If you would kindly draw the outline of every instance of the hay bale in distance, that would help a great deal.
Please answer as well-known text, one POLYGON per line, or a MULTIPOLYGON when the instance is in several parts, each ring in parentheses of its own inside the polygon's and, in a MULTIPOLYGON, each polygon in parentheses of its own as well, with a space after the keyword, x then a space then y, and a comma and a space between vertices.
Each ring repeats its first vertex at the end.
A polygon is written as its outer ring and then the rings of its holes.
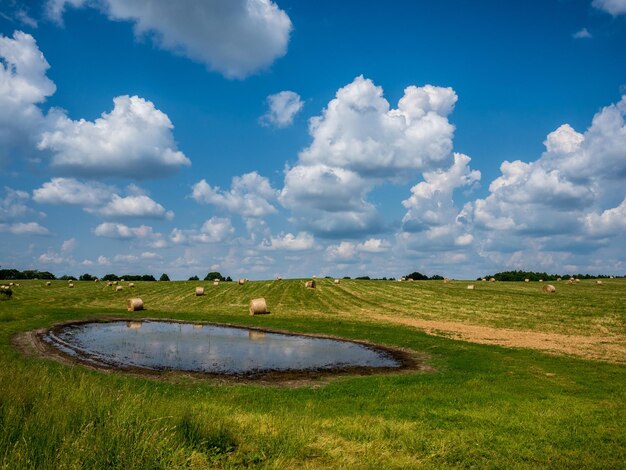
POLYGON ((474 290, 475 288, 476 287, 472 284, 473 285, 468 285, 467 288, 469 290, 474 290))
POLYGON ((250 315, 269 314, 266 301, 264 298, 257 298, 251 300, 249 304, 249 309, 250 315))
POLYGON ((558 283, 559 282, 562 280, 559 276, 557 279, 558 283))
POLYGON ((276 280, 280 281, 284 279, 283 278, 282 276, 276 276, 276 280))
POLYGON ((556 288, 552 285, 548 284, 542 287, 543 292, 548 293, 554 293, 556 292, 556 288))
POLYGON ((51 286, 51 282, 49 281, 47 281, 46 284, 46 286, 51 286))
POLYGON ((525 280, 524 278, 524 282, 528 283, 529 281, 530 283, 530 279, 526 278, 525 280))
POLYGON ((246 280, 242 278, 241 278, 239 279, 238 280, 238 284, 241 285, 245 284, 246 280))
POLYGON ((195 290, 195 296, 203 296, 204 294, 204 287, 196 287, 195 290))
POLYGON ((603 283, 603 281, 599 280, 597 280, 596 283, 598 285, 602 285, 603 283))
POLYGON ((487 282, 487 279, 485 278, 481 278, 482 283, 483 282, 487 282))
POLYGON ((311 289, 315 289, 316 287, 316 281, 314 280, 309 280, 311 281, 306 281, 305 286, 307 288, 311 289))
POLYGON ((496 279, 492 277, 489 279, 489 282, 496 282, 496 279))
POLYGON ((133 284, 132 282, 128 284, 129 289, 130 288, 134 288, 135 287, 134 282, 133 284))
POLYGON ((575 281, 573 282, 580 283, 580 279, 577 278, 573 280, 575 281))
POLYGON ((542 282, 540 283, 544 282, 543 279, 540 279, 539 282, 542 282))
POLYGON ((218 286, 220 282, 218 280, 214 280, 213 283, 214 286, 218 286))
POLYGON ((118 281, 113 281, 112 283, 113 285, 117 285, 118 283, 118 281))
POLYGON ((334 284, 340 284, 340 279, 335 279, 334 282, 334 284))
POLYGON ((15 283, 14 282, 10 282, 9 285, 10 287, 11 285, 11 287, 15 285, 15 283))
POLYGON ((68 286, 70 288, 74 288, 74 284, 73 283, 69 283, 68 286))
POLYGON ((115 290, 116 290, 116 292, 122 291, 123 289, 123 287, 118 285, 115 290))
POLYGON ((135 311, 144 310, 144 304, 142 299, 140 298, 129 298, 131 299, 127 299, 127 305, 128 311, 135 311))
POLYGON ((111 287, 113 285, 111 281, 108 281, 106 285, 108 286, 106 287, 111 287))
POLYGON ((574 280, 573 279, 569 279, 567 282, 568 285, 572 285, 574 284, 574 280))

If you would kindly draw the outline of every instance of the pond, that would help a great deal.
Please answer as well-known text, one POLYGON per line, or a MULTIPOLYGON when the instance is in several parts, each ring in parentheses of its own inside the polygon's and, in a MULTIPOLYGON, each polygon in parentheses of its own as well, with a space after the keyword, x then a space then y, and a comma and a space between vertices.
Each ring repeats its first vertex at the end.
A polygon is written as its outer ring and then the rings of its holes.
POLYGON ((118 321, 69 324, 49 330, 42 338, 45 342, 73 358, 97 366, 158 371, 172 370, 213 374, 250 376, 270 372, 323 371, 359 369, 395 369, 403 366, 402 361, 385 349, 354 342, 328 338, 270 332, 253 329, 218 325, 146 320, 142 321, 118 321))

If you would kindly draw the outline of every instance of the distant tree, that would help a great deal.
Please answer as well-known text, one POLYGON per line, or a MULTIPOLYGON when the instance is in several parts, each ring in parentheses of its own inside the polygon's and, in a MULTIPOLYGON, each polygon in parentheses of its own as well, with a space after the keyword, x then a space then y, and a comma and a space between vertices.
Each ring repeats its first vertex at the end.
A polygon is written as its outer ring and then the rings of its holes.
POLYGON ((103 281, 119 281, 120 278, 117 275, 111 273, 104 275, 102 278, 103 281))
POLYGON ((198 281, 199 279, 200 278, 196 275, 189 277, 188 281, 198 281))
POLYGON ((61 280, 70 280, 75 281, 77 280, 76 277, 69 275, 64 275, 59 278, 61 280))
POLYGON ((205 276, 204 280, 206 281, 210 281, 215 280, 225 281, 225 278, 218 272, 210 272, 205 276))
POLYGON ((169 276, 165 273, 164 273, 160 276, 159 281, 170 281, 170 280, 169 276))
POLYGON ((229 276, 227 276, 226 279, 223 280, 226 282, 232 282, 232 278, 229 276))
POLYGON ((80 275, 79 278, 80 281, 92 281, 96 278, 95 277, 87 273, 80 275))
POLYGON ((405 279, 412 279, 416 281, 419 280, 428 280, 428 277, 418 272, 414 272, 405 276, 405 279))
POLYGON ((440 275, 434 274, 436 275, 431 276, 430 279, 431 280, 442 280, 445 278, 440 275))
POLYGON ((344 276, 343 279, 345 280, 349 280, 352 278, 349 276, 344 276))
POLYGON ((361 277, 357 277, 354 279, 359 280, 368 280, 372 279, 368 276, 359 276, 361 277))

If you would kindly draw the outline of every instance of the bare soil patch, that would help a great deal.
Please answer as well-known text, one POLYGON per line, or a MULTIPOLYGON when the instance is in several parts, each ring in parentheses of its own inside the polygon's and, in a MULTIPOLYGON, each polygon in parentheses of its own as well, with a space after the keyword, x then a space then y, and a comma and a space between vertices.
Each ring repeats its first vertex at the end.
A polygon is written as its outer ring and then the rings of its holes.
POLYGON ((569 355, 589 359, 622 364, 626 364, 626 338, 616 335, 569 335, 523 330, 506 329, 458 322, 422 320, 422 319, 373 315, 374 319, 418 328, 431 335, 442 336, 458 340, 482 344, 493 344, 513 348, 526 348, 540 350, 547 353, 558 355, 569 355))

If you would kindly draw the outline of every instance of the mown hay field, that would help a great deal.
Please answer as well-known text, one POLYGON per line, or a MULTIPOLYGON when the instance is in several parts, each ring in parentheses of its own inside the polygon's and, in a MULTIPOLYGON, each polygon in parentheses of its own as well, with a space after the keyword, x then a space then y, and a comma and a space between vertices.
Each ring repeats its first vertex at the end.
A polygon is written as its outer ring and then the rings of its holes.
POLYGON ((556 294, 542 293, 540 283, 416 282, 367 281, 318 279, 316 289, 304 289, 304 280, 258 281, 245 283, 171 282, 139 282, 118 292, 102 283, 76 282, 71 290, 64 281, 21 281, 10 300, 0 301, 0 465, 4 468, 198 468, 232 467, 307 468, 350 467, 366 468, 461 467, 525 468, 548 467, 623 468, 626 452, 626 279, 611 279, 598 286, 593 280, 571 285, 555 282, 556 294), (25 355, 11 344, 14 335, 60 322, 102 317, 163 318, 249 325, 299 332, 327 334, 414 350, 424 354, 430 370, 396 374, 313 379, 308 383, 267 384, 211 380, 165 374, 161 380, 100 371, 59 363, 36 354, 25 355), (272 314, 252 317, 247 313, 250 298, 264 297, 272 314), (126 298, 141 297, 147 311, 126 312, 126 298), (197 285, 205 288, 205 296, 194 296, 197 285))

